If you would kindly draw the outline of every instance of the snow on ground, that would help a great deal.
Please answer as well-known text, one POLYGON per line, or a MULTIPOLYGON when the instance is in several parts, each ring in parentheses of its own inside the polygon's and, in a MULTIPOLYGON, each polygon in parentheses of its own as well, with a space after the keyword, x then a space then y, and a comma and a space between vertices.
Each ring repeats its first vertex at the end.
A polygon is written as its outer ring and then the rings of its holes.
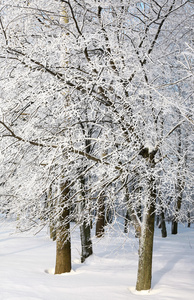
POLYGON ((80 244, 78 231, 75 231, 72 238, 72 251, 73 269, 71 273, 60 275, 53 275, 53 270, 55 263, 55 242, 50 240, 45 229, 35 236, 12 234, 14 223, 9 221, 0 224, 0 300, 128 300, 144 299, 155 300, 181 300, 185 299, 189 300, 193 300, 194 294, 194 224, 190 229, 179 225, 179 234, 175 236, 170 235, 170 228, 168 231, 169 236, 165 239, 160 238, 160 230, 157 229, 155 234, 153 268, 153 273, 152 288, 150 292, 136 292, 135 287, 137 271, 138 255, 138 240, 129 235, 122 234, 119 238, 115 232, 110 233, 104 238, 98 241, 94 238, 94 255, 87 260, 84 264, 80 264, 80 244))

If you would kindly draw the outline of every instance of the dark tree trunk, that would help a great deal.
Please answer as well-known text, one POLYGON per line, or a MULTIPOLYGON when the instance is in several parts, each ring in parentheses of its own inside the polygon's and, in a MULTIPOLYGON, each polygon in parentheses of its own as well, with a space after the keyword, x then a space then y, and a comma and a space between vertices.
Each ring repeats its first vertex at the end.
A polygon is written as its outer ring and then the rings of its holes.
POLYGON ((173 234, 177 234, 178 232, 178 223, 177 218, 178 220, 178 214, 181 208, 182 202, 183 192, 184 186, 184 182, 182 177, 181 179, 181 160, 180 158, 182 154, 182 139, 181 141, 182 136, 181 127, 179 126, 177 130, 178 132, 179 139, 178 150, 178 164, 179 168, 177 176, 178 177, 177 181, 176 192, 177 197, 176 208, 176 213, 174 218, 172 222, 172 226, 171 233, 173 234))
POLYGON ((167 237, 167 233, 165 219, 164 212, 162 211, 159 217, 159 222, 158 227, 161 228, 161 233, 163 238, 166 238, 167 237))
POLYGON ((178 222, 174 220, 172 221, 171 232, 174 236, 175 235, 178 233, 178 222))
POLYGON ((165 220, 162 220, 161 224, 161 228, 162 238, 166 238, 167 237, 167 233, 165 220))
POLYGON ((80 227, 81 245, 82 250, 81 253, 81 262, 83 263, 89 256, 93 254, 92 245, 91 237, 91 233, 90 224, 88 224, 84 221, 82 225, 80 227))
POLYGON ((158 228, 162 228, 159 226, 161 226, 160 221, 160 216, 158 214, 156 217, 156 226, 157 224, 158 228))
POLYGON ((113 222, 113 214, 111 208, 108 207, 106 210, 105 225, 110 224, 113 222))
POLYGON ((100 195, 98 199, 98 204, 96 227, 96 237, 100 238, 101 237, 104 235, 105 219, 105 200, 104 195, 100 195))
POLYGON ((89 219, 87 221, 88 216, 88 212, 86 211, 85 213, 86 202, 85 183, 86 185, 85 178, 81 176, 82 197, 82 200, 80 204, 81 209, 81 213, 83 213, 83 220, 81 220, 80 230, 81 246, 81 262, 83 263, 89 256, 93 254, 92 246, 91 233, 91 229, 89 219))
POLYGON ((59 220, 60 225, 57 229, 56 251, 56 257, 55 274, 60 274, 68 272, 72 271, 71 270, 71 251, 70 230, 70 223, 69 219, 70 215, 70 211, 68 203, 68 198, 69 190, 67 187, 68 183, 66 182, 67 183, 61 185, 61 191, 62 195, 60 200, 61 202, 62 213, 59 220))
POLYGON ((188 227, 189 229, 191 224, 190 221, 190 212, 188 212, 188 227))
POLYGON ((178 233, 178 220, 177 222, 176 218, 181 208, 182 200, 183 187, 183 183, 179 178, 178 180, 177 190, 178 198, 177 196, 176 210, 176 214, 174 220, 172 220, 172 224, 171 233, 175 235, 178 233))

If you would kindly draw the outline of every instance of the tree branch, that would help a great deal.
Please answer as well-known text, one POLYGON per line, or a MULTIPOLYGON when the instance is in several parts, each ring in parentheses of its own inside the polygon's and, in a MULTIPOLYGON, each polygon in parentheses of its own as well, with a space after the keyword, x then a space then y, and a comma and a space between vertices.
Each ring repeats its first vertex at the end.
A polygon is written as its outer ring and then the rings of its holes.
MULTIPOLYGON (((34 146, 52 148, 57 148, 60 146, 54 144, 48 145, 34 141, 25 139, 20 136, 16 135, 13 130, 10 129, 4 122, 0 121, 0 124, 4 126, 10 133, 10 135, 6 135, 6 136, 15 138, 16 139, 19 141, 26 143, 28 143, 34 146)), ((100 163, 105 165, 110 166, 111 164, 107 162, 103 159, 100 159, 85 152, 74 148, 73 147, 69 147, 71 148, 67 149, 68 152, 78 154, 83 157, 85 157, 88 159, 97 163, 100 163)), ((122 168, 118 166, 115 166, 115 169, 119 171, 122 171, 122 168)))

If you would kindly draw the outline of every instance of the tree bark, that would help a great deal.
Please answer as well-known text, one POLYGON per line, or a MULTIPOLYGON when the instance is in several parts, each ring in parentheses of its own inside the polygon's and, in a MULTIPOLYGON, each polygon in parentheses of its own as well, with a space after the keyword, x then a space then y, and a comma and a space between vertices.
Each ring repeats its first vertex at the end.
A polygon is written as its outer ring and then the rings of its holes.
MULTIPOLYGON (((50 216, 49 217, 49 225, 50 233, 50 237, 54 242, 56 239, 56 225, 52 219, 52 215, 50 216)), ((50 209, 50 211, 53 211, 55 208, 52 202, 52 187, 50 186, 47 198, 48 198, 48 202, 47 204, 50 209)))
POLYGON ((60 274, 68 272, 72 271, 71 270, 71 250, 70 229, 70 220, 69 222, 70 210, 68 204, 67 205, 69 189, 67 187, 68 183, 66 182, 66 183, 61 185, 61 190, 62 196, 60 200, 61 202, 62 213, 59 220, 60 224, 60 225, 57 229, 56 251, 56 257, 55 274, 60 274))
POLYGON ((155 183, 155 179, 153 174, 153 170, 155 166, 154 158, 157 151, 156 149, 150 153, 148 150, 145 157, 148 162, 150 166, 150 179, 148 179, 148 198, 144 206, 143 217, 143 221, 140 240, 139 243, 139 256, 138 271, 136 287, 137 291, 145 290, 149 290, 151 288, 152 272, 152 262, 153 246, 154 232, 155 212, 156 190, 155 183))
POLYGON ((161 228, 162 237, 165 238, 167 237, 167 233, 165 219, 164 212, 162 211, 159 217, 159 223, 158 227, 161 228))
POLYGON ((174 220, 172 220, 172 223, 171 232, 174 236, 175 235, 178 233, 178 222, 174 220))
POLYGON ((83 177, 81 177, 82 195, 81 204, 80 202, 81 210, 81 215, 83 211, 83 220, 81 220, 80 230, 81 246, 81 262, 83 263, 89 256, 93 254, 92 245, 91 234, 91 230, 89 220, 87 220, 88 215, 86 216, 85 217, 86 212, 84 211, 86 206, 86 202, 85 183, 86 185, 85 178, 83 177))
MULTIPOLYGON (((64 234, 63 232, 59 232, 58 235, 56 245, 56 261, 55 270, 55 274, 59 274, 66 273, 71 271, 71 244, 70 239, 64 242, 64 234)), ((62 230, 67 230, 67 228, 65 228, 62 230)))
POLYGON ((56 229, 53 223, 50 222, 50 227, 49 225, 50 229, 50 238, 54 241, 55 241, 57 236, 56 229))
POLYGON ((164 220, 162 220, 161 224, 161 228, 162 238, 166 238, 167 236, 166 224, 164 220))
POLYGON ((96 230, 96 237, 99 238, 103 236, 104 235, 105 219, 105 202, 104 195, 100 195, 98 199, 98 209, 97 213, 96 230))
POLYGON ((81 245, 82 250, 81 255, 81 262, 83 263, 89 256, 93 254, 92 246, 91 235, 90 224, 87 224, 85 220, 82 225, 80 227, 81 245))
POLYGON ((127 233, 128 231, 129 224, 130 222, 130 218, 128 210, 128 208, 125 216, 124 229, 124 233, 127 233))
MULTIPOLYGON (((177 197, 176 208, 176 213, 174 219, 172 220, 172 224, 171 233, 173 234, 177 234, 178 232, 178 224, 177 217, 179 212, 181 208, 182 202, 184 185, 185 185, 183 178, 181 178, 181 171, 182 167, 183 167, 181 163, 182 149, 182 133, 181 126, 179 126, 178 130, 177 128, 179 140, 178 147, 178 158, 177 156, 178 164, 178 169, 177 180, 176 193, 177 197)), ((180 116, 179 117, 180 119, 180 116)))
POLYGON ((190 212, 188 212, 188 228, 190 228, 191 223, 191 219, 190 212))
POLYGON ((175 217, 172 221, 172 224, 171 233, 175 235, 178 233, 178 220, 177 222, 176 218, 181 208, 182 201, 182 197, 184 184, 181 179, 178 179, 177 190, 178 197, 177 195, 176 211, 175 217))
POLYGON ((153 202, 152 201, 149 208, 145 210, 143 217, 144 218, 143 222, 143 226, 141 235, 140 240, 139 256, 138 273, 136 287, 137 292, 138 291, 145 290, 149 290, 151 287, 152 271, 152 264, 153 242, 154 234, 155 206, 153 202))

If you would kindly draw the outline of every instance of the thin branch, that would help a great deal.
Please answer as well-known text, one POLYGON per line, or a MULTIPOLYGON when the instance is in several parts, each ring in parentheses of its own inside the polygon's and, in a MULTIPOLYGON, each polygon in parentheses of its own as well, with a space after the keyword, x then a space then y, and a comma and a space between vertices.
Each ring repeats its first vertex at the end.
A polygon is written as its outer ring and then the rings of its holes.
POLYGON ((68 2, 66 1, 63 2, 67 3, 70 9, 73 20, 75 24, 77 30, 80 35, 82 35, 82 33, 78 25, 78 23, 75 16, 72 6, 69 0, 68 2))
POLYGON ((8 41, 5 29, 4 28, 1 17, 0 18, 0 23, 3 33, 5 40, 6 45, 8 45, 8 41))
POLYGON ((5 135, 8 136, 13 137, 20 141, 28 143, 35 146, 44 147, 48 147, 57 148, 57 146, 55 145, 47 145, 37 142, 29 140, 24 139, 21 137, 15 134, 4 122, 0 121, 0 125, 1 124, 9 131, 11 135, 5 135))
MULTIPOLYGON (((19 141, 26 143, 28 143, 34 146, 52 148, 56 148, 60 147, 58 145, 50 144, 49 145, 45 144, 30 140, 27 140, 23 138, 22 137, 15 134, 14 131, 9 128, 4 122, 0 121, 0 124, 4 126, 10 133, 10 135, 6 135, 6 136, 15 138, 16 139, 19 141)), ((97 163, 100 163, 105 165, 110 166, 111 164, 107 162, 102 159, 100 159, 85 152, 74 148, 73 147, 69 147, 71 148, 67 149, 68 152, 78 154, 83 157, 85 157, 88 159, 97 163)), ((122 171, 122 168, 118 166, 115 166, 115 169, 119 171, 122 171)))
POLYGON ((170 86, 175 85, 193 76, 194 75, 189 75, 176 81, 171 83, 169 83, 155 87, 158 88, 166 87, 170 86))
POLYGON ((155 149, 158 150, 160 146, 163 142, 165 140, 179 127, 182 126, 180 125, 186 121, 184 119, 182 120, 173 127, 165 136, 157 145, 155 149))
MULTIPOLYGON (((55 71, 47 67, 38 61, 34 59, 29 57, 24 53, 18 50, 10 48, 8 48, 8 53, 12 54, 14 53, 22 56, 28 58, 31 62, 35 64, 39 67, 58 79, 63 82, 69 86, 74 88, 77 90, 82 92, 83 93, 87 93, 88 91, 81 85, 77 85, 73 83, 70 81, 66 81, 63 74, 55 71)), ((110 106, 113 104, 105 94, 105 92, 103 88, 99 88, 99 92, 92 90, 92 94, 93 93, 96 100, 102 103, 106 106, 110 106)), ((28 64, 23 61, 20 61, 24 64, 29 67, 28 64)))

